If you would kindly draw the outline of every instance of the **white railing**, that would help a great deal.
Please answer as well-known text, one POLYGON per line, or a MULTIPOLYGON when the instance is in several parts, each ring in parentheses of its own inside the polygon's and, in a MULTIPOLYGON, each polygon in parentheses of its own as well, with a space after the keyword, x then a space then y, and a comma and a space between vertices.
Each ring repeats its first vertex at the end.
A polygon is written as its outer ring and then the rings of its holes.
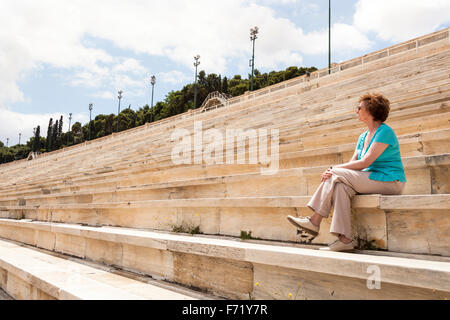
POLYGON ((205 112, 209 110, 214 109, 228 105, 228 100, 233 97, 230 95, 216 91, 211 93, 206 97, 206 98, 200 108, 201 112, 205 112))

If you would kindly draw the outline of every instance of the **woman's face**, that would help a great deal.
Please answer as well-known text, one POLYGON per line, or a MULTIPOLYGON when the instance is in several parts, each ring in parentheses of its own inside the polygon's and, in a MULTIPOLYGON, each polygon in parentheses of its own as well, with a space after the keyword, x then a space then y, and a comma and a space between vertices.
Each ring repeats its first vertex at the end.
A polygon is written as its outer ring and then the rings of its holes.
POLYGON ((371 115, 367 110, 365 106, 363 101, 362 101, 357 108, 356 112, 360 121, 367 123, 372 117, 371 115))

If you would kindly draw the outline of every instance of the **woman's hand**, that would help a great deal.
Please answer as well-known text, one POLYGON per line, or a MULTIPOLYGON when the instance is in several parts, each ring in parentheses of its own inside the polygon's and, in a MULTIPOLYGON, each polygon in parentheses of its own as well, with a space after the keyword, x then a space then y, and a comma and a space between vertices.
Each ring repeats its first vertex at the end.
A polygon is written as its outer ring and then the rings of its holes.
POLYGON ((331 178, 332 174, 331 169, 332 169, 331 167, 327 169, 322 175, 321 183, 322 182, 323 182, 330 178, 331 178))

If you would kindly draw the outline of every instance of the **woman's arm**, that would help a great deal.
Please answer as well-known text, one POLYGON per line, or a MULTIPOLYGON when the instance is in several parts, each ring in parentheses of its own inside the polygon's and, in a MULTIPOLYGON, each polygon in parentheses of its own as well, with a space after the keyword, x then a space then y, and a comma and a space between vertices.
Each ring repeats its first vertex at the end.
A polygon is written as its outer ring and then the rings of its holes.
MULTIPOLYGON (((360 171, 368 167, 385 151, 389 144, 374 142, 369 149, 365 155, 362 159, 358 160, 358 153, 356 149, 355 152, 351 160, 347 163, 342 164, 333 166, 333 168, 343 168, 355 170, 359 170, 360 171)), ((325 181, 331 177, 332 173, 329 167, 322 175, 321 182, 325 181)))
POLYGON ((350 161, 348 162, 350 162, 358 160, 358 150, 359 149, 355 148, 355 151, 350 161))
POLYGON ((362 170, 368 167, 385 151, 389 144, 374 142, 369 149, 362 159, 357 160, 357 155, 356 150, 350 162, 344 164, 333 166, 333 168, 343 168, 355 170, 362 170), (356 158, 355 156, 356 153, 356 158))

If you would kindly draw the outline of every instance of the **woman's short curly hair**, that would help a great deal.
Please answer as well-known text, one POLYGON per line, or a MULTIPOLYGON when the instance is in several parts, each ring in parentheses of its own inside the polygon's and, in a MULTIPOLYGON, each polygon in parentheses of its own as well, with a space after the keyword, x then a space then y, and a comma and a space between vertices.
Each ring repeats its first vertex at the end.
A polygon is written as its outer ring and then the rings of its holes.
POLYGON ((390 101, 381 94, 377 93, 369 93, 360 97, 359 102, 364 102, 364 105, 369 113, 373 116, 374 121, 378 121, 385 122, 388 117, 390 110, 390 101))

